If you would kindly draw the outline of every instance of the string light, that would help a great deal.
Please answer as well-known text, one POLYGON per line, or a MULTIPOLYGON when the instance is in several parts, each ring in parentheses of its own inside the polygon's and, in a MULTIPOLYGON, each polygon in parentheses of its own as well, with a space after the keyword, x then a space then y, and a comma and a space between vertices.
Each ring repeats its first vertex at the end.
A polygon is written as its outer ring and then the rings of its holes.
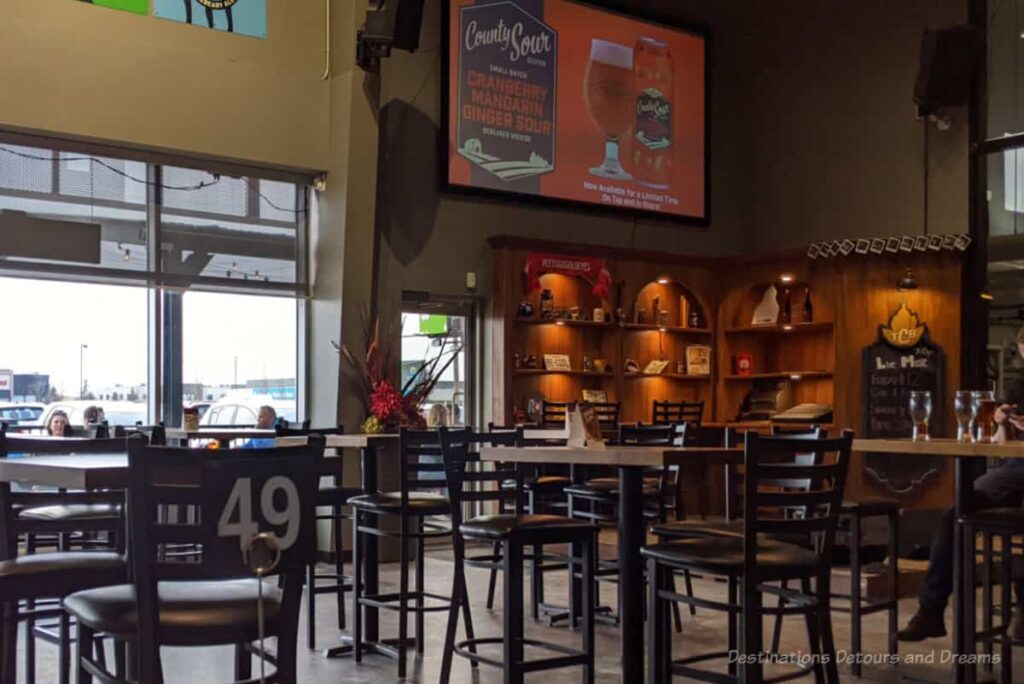
MULTIPOLYGON (((171 191, 194 192, 218 184, 222 178, 220 174, 210 174, 213 180, 205 180, 193 185, 170 185, 162 183, 154 183, 148 180, 136 177, 99 158, 90 156, 64 157, 42 156, 19 151, 0 145, 0 151, 25 159, 52 163, 80 161, 86 161, 100 166, 114 173, 134 182, 171 191)), ((292 209, 279 205, 261 192, 257 184, 250 185, 262 201, 272 208, 283 213, 304 214, 306 208, 292 209)))

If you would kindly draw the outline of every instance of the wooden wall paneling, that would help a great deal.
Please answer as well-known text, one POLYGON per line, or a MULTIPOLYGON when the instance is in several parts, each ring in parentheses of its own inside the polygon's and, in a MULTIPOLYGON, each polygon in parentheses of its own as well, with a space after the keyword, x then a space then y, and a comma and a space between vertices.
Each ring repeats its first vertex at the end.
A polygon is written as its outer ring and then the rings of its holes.
MULTIPOLYGON (((836 386, 843 389, 836 396, 837 421, 841 416, 843 425, 861 432, 863 396, 860 350, 877 340, 879 324, 887 321, 903 302, 927 324, 933 341, 943 347, 946 359, 944 396, 933 398, 935 416, 941 419, 941 436, 954 436, 955 420, 952 416, 952 394, 959 386, 961 356, 960 323, 960 255, 949 253, 908 254, 844 260, 842 266, 842 313, 837 322, 840 358, 845 360, 836 366, 836 386), (911 267, 921 287, 916 291, 898 292, 894 286, 906 267, 911 267)), ((904 505, 914 508, 945 508, 952 500, 953 474, 952 462, 947 462, 942 473, 917 493, 903 499, 904 505)), ((853 498, 884 493, 865 475, 859 453, 854 455, 848 485, 853 498)))

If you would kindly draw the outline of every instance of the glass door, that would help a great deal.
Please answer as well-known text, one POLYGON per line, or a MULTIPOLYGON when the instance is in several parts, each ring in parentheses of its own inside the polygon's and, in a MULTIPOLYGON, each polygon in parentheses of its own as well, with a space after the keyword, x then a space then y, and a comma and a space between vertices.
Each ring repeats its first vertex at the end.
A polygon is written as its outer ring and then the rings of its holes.
POLYGON ((478 383, 475 359, 476 308, 473 299, 428 296, 417 293, 415 298, 406 297, 403 304, 402 321, 401 381, 403 388, 420 381, 424 376, 420 369, 425 368, 438 378, 423 406, 423 414, 429 426, 475 426, 479 419, 476 400, 478 383))

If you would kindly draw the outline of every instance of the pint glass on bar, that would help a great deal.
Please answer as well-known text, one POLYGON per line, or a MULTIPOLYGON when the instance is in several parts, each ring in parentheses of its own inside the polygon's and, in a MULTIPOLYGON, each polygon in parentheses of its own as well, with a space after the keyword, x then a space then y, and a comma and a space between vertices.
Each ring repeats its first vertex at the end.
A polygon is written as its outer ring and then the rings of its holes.
POLYGON ((998 405, 993 391, 979 391, 973 393, 973 400, 977 408, 976 415, 975 437, 977 442, 992 442, 995 432, 995 415, 998 405))
POLYGON ((927 441, 929 438, 929 423, 932 411, 932 397, 930 392, 926 391, 912 391, 910 395, 908 411, 913 422, 913 428, 912 439, 915 441, 927 441))
POLYGON ((599 177, 617 180, 631 180, 631 176, 623 168, 619 160, 619 143, 631 132, 634 120, 635 97, 632 48, 594 38, 592 42, 590 57, 584 77, 584 93, 587 110, 595 125, 604 133, 606 140, 604 160, 601 165, 590 169, 591 174, 599 177))

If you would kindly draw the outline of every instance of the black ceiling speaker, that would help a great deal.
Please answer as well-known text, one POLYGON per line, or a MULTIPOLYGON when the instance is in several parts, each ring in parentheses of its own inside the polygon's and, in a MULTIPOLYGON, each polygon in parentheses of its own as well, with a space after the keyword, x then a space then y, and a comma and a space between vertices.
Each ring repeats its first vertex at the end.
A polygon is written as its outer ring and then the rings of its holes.
POLYGON ((972 78, 975 66, 978 47, 977 32, 968 25, 936 30, 925 30, 921 45, 920 65, 914 88, 914 99, 921 115, 928 115, 944 107, 955 107, 967 105, 970 98, 972 78))
MULTIPOLYGON (((391 47, 414 52, 419 46, 419 39, 424 10, 424 0, 371 0, 359 38, 358 56, 366 55, 378 59, 389 55, 391 47)), ((363 59, 358 62, 363 66, 363 59)))

